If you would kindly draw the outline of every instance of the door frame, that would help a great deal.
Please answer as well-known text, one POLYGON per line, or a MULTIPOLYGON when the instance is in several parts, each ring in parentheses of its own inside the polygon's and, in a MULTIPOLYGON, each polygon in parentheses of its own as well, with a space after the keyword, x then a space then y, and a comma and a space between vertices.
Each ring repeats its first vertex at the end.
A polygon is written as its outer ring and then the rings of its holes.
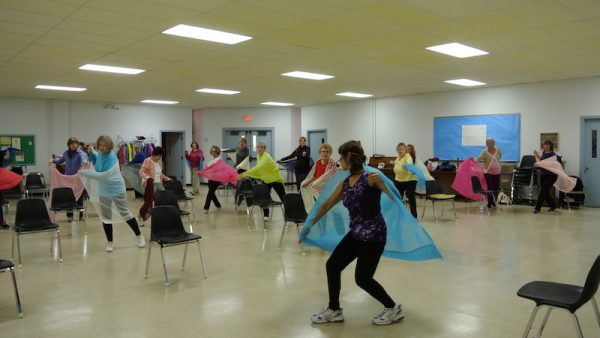
POLYGON ((585 132, 586 122, 596 120, 600 121, 600 115, 589 115, 585 116, 581 116, 580 119, 580 158, 579 173, 579 177, 583 177, 584 169, 585 165, 584 161, 585 155, 585 141, 586 143, 585 136, 586 138, 585 132))
MULTIPOLYGON (((159 130, 160 136, 160 144, 164 149, 164 145, 163 134, 166 133, 181 133, 183 138, 182 143, 182 147, 181 152, 182 156, 184 156, 186 148, 186 131, 184 130, 165 130, 161 129, 159 130)), ((184 179, 184 183, 187 183, 188 175, 186 168, 186 164, 183 164, 183 160, 185 160, 185 157, 183 157, 182 164, 182 176, 180 176, 184 179)))
MULTIPOLYGON (((311 132, 324 132, 326 137, 326 139, 325 143, 327 143, 327 129, 325 128, 321 128, 319 129, 308 129, 306 130, 307 140, 310 140, 310 138, 309 136, 311 132)), ((311 145, 309 144, 309 146, 313 146, 311 145)))
POLYGON ((273 155, 274 157, 275 151, 275 128, 273 127, 223 127, 222 130, 222 136, 221 145, 225 144, 226 134, 227 132, 234 131, 271 131, 271 135, 272 139, 271 149, 269 149, 268 153, 273 155))

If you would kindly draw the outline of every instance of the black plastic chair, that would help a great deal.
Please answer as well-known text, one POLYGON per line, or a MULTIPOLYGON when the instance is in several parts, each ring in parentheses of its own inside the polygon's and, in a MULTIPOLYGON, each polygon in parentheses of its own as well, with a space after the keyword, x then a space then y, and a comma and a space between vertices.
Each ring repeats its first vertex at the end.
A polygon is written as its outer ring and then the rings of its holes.
MULTIPOLYGON (((491 195, 493 199, 494 204, 500 211, 500 206, 497 202, 496 195, 499 191, 493 190, 484 190, 481 185, 479 178, 476 176, 471 176, 471 182, 474 195, 475 194, 479 195, 483 198, 480 202, 481 204, 485 200, 487 200, 488 196, 491 195)), ((469 210, 471 207, 471 200, 469 200, 469 210)), ((488 212, 489 214, 489 209, 488 212)))
POLYGON ((306 221, 307 215, 301 194, 299 193, 289 193, 284 196, 283 206, 284 208, 284 227, 283 225, 278 247, 280 250, 286 227, 287 229, 287 222, 292 222, 296 224, 296 228, 299 235, 299 226, 306 221))
MULTIPOLYGON (((44 200, 40 199, 26 199, 18 201, 17 205, 15 223, 13 227, 13 231, 11 251, 12 258, 14 259, 14 248, 15 236, 16 234, 19 267, 22 266, 20 243, 20 236, 26 234, 42 232, 55 232, 55 236, 58 246, 59 261, 62 262, 62 250, 59 233, 59 228, 57 224, 51 222, 44 200)), ((51 256, 53 253, 54 243, 52 238, 50 252, 51 256)))
MULTIPOLYGON (((87 234, 87 213, 84 205, 78 203, 76 199, 72 189, 68 187, 61 187, 52 189, 52 194, 50 210, 53 212, 53 219, 55 222, 56 213, 61 212, 78 212, 83 213, 83 219, 84 233, 87 234)), ((81 222, 81 216, 78 221, 81 222)))
MULTIPOLYGON (((281 201, 275 201, 271 198, 270 191, 269 187, 265 184, 252 184, 253 203, 250 212, 251 214, 255 205, 263 209, 269 209, 270 213, 269 214, 268 224, 270 225, 271 219, 272 219, 273 209, 276 205, 282 208, 282 214, 284 214, 283 205, 281 201)), ((263 220, 264 231, 267 231, 267 227, 263 220)))
POLYGON ((543 305, 549 307, 540 326, 536 336, 541 337, 544 327, 553 308, 558 308, 566 310, 571 313, 577 334, 578 338, 583 338, 582 332, 576 312, 582 306, 591 300, 598 324, 600 327, 600 313, 594 296, 598 289, 600 282, 600 255, 596 259, 589 272, 583 287, 579 286, 552 282, 538 281, 534 281, 526 284, 518 290, 517 295, 524 298, 530 299, 536 303, 525 330, 523 338, 528 337, 529 332, 538 311, 543 305))
POLYGON ((170 283, 164 257, 163 248, 178 245, 185 245, 182 267, 182 271, 184 269, 187 255, 187 245, 191 242, 196 242, 198 246, 204 279, 206 276, 206 271, 200 245, 201 236, 196 234, 186 232, 181 221, 180 212, 177 207, 170 205, 164 205, 152 208, 151 229, 151 238, 148 246, 148 250, 145 274, 146 279, 148 276, 148 271, 151 252, 152 242, 156 243, 160 246, 161 252, 161 256, 165 278, 165 285, 169 287, 170 283))
POLYGON ((167 205, 175 206, 179 211, 181 217, 187 217, 189 225, 190 232, 193 232, 192 222, 190 217, 190 213, 188 211, 180 210, 178 202, 177 197, 174 191, 170 190, 160 190, 155 192, 154 199, 154 206, 156 207, 160 206, 167 205))
POLYGON ((14 265, 11 261, 2 259, 0 259, 0 272, 4 271, 5 272, 10 272, 12 277, 13 286, 15 294, 17 311, 18 316, 21 318, 23 317, 23 313, 17 284, 14 269, 14 265))
POLYGON ((191 210, 192 219, 196 220, 195 213, 193 207, 193 197, 187 195, 184 188, 182 182, 172 179, 171 181, 167 181, 163 182, 163 187, 164 185, 165 190, 170 190, 175 192, 176 196, 178 202, 185 202, 185 210, 187 211, 191 210), (190 204, 188 207, 188 202, 190 204))
POLYGON ((250 208, 249 208, 252 204, 252 179, 244 178, 238 182, 236 189, 235 208, 236 213, 238 208, 242 201, 243 200, 246 204, 246 212, 248 216, 250 213, 250 208))
POLYGON ((42 194, 45 198, 49 193, 49 188, 47 185, 43 174, 39 172, 29 172, 25 177, 25 183, 23 191, 25 198, 31 198, 35 194, 42 194))
MULTIPOLYGON (((426 181, 426 192, 422 215, 422 219, 424 218, 426 206, 428 200, 432 202, 432 206, 434 213, 435 223, 438 223, 438 219, 437 214, 435 207, 435 202, 446 201, 451 202, 455 217, 455 221, 457 221, 456 209, 454 203, 455 195, 451 195, 443 193, 443 190, 437 181, 433 180, 434 181, 426 181)), ((444 209, 442 207, 442 212, 441 216, 443 217, 443 213, 444 209)))

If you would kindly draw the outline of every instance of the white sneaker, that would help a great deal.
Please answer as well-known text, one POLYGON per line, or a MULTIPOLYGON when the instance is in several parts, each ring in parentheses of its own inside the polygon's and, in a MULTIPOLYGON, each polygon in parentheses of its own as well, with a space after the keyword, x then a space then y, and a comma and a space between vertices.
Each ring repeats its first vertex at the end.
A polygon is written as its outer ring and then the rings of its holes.
POLYGON ((384 308, 383 312, 378 315, 372 319, 372 323, 376 325, 388 325, 393 323, 404 318, 404 315, 401 304, 398 304, 392 308, 384 308))
POLYGON ((114 248, 113 247, 113 243, 111 242, 107 242, 106 246, 105 247, 105 251, 108 252, 113 252, 114 248))
POLYGON ((206 214, 210 211, 208 209, 204 209, 203 212, 205 214, 206 214))
POLYGON ((333 322, 344 322, 343 311, 341 308, 335 311, 328 308, 324 309, 321 313, 313 315, 311 319, 312 322, 318 324, 333 322))
POLYGON ((269 216, 264 216, 263 219, 265 222, 269 220, 269 216))
POLYGON ((138 242, 137 246, 140 248, 144 248, 146 246, 146 242, 144 238, 143 234, 139 234, 141 235, 137 236, 138 240, 138 242))

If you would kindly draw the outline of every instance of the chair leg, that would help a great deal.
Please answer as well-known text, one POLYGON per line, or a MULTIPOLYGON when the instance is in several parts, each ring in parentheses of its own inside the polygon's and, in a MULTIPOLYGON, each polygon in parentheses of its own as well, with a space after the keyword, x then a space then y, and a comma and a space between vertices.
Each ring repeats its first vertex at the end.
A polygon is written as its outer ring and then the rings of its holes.
POLYGON ((194 233, 193 232, 192 220, 189 215, 185 216, 187 217, 189 224, 190 233, 194 233))
POLYGON ((186 262, 188 246, 188 243, 185 243, 184 254, 182 264, 181 270, 184 271, 185 264, 186 262))
POLYGON ((582 332, 578 318, 575 313, 572 313, 572 315, 575 327, 577 333, 577 337, 579 338, 583 338, 583 336, 582 332))
POLYGON ((14 261, 14 249, 15 243, 16 231, 13 229, 11 232, 11 261, 14 261))
POLYGON ((593 295, 591 299, 595 314, 597 321, 597 322, 600 328, 600 311, 599 311, 597 303, 594 296, 593 295))
POLYGON ((160 249, 161 253, 161 256, 163 267, 165 278, 165 285, 168 286, 170 285, 170 282, 168 276, 165 260, 164 257, 163 249, 162 245, 160 249))
POLYGON ((62 251, 62 246, 61 244, 59 231, 57 228, 56 233, 56 238, 58 247, 59 261, 59 262, 63 262, 62 251))
POLYGON ((15 295, 17 311, 19 317, 21 318, 23 317, 23 313, 17 284, 15 275, 14 268, 10 268, 13 284, 15 295))
POLYGON ((549 307, 538 330, 538 332, 536 336, 536 338, 540 338, 544 329, 551 312, 553 309, 553 307, 549 307))
POLYGON ((284 219, 284 225, 283 223, 282 229, 278 246, 278 250, 280 250, 282 245, 282 241, 287 227, 287 223, 284 219))
POLYGON ((530 318, 527 324, 524 332, 522 338, 527 338, 529 334, 531 327, 538 311, 540 307, 540 306, 535 305, 533 310, 531 314, 530 318))
POLYGON ((427 198, 424 202, 423 207, 422 215, 421 219, 424 219, 425 211, 427 203, 427 198))
POLYGON ((23 267, 22 266, 22 261, 20 245, 20 236, 18 232, 17 234, 17 248, 18 256, 19 268, 23 267))
MULTIPOLYGON (((84 234, 87 235, 87 214, 85 210, 86 209, 83 209, 79 211, 83 213, 83 222, 84 234)), ((80 213, 79 222, 80 223, 82 222, 82 218, 80 213)))
POLYGON ((148 244, 147 257, 146 263, 145 272, 144 278, 148 279, 149 262, 150 260, 152 243, 151 240, 148 244))
POLYGON ((206 269, 202 254, 201 250, 200 241, 198 240, 196 241, 198 246, 200 258, 201 260, 201 264, 203 273, 203 277, 206 279, 207 278, 206 269))
POLYGON ((434 213, 435 223, 438 223, 437 213, 435 208, 435 204, 433 200, 432 201, 432 206, 434 213))
POLYGON ((455 218, 455 222, 457 222, 457 217, 455 205, 454 200, 451 200, 451 202, 455 218))

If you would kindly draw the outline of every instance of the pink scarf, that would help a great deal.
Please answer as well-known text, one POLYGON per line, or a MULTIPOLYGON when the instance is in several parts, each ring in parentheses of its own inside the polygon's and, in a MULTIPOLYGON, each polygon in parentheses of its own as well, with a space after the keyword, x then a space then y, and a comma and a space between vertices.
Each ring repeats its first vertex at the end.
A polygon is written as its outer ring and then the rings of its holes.
POLYGON ((479 194, 474 194, 471 179, 472 176, 477 176, 484 191, 487 189, 487 184, 485 180, 483 167, 470 158, 460 164, 456 172, 455 178, 450 188, 452 188, 463 196, 472 200, 478 201, 482 200, 482 196, 479 194))
POLYGON ((554 185, 559 191, 564 192, 571 192, 574 188, 577 182, 577 179, 569 176, 565 173, 563 169, 561 164, 557 161, 557 156, 553 156, 546 159, 536 162, 534 166, 550 171, 558 176, 556 181, 554 185))
POLYGON ((213 164, 203 169, 197 171, 197 174, 203 176, 209 180, 215 181, 223 183, 230 183, 235 186, 237 185, 237 179, 239 175, 234 169, 220 160, 218 160, 213 164))
POLYGON ((50 189, 50 196, 49 200, 51 204, 52 199, 52 195, 53 189, 63 187, 68 187, 72 189, 76 200, 80 198, 84 190, 84 186, 79 174, 71 175, 64 175, 59 172, 54 164, 51 164, 50 169, 51 180, 50 189))
POLYGON ((2 168, 0 168, 0 190, 5 190, 10 189, 16 186, 22 181, 23 177, 22 175, 19 175, 9 170, 2 168))

